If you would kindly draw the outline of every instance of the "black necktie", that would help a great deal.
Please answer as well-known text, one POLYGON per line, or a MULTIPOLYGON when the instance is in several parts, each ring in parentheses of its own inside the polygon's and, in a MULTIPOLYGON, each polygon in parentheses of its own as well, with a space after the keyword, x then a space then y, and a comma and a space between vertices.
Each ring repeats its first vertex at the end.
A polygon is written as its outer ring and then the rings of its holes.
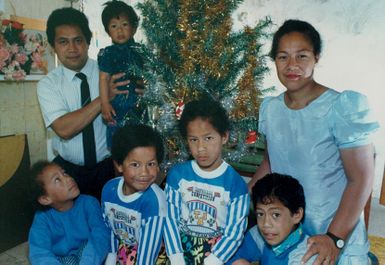
MULTIPOLYGON (((86 167, 94 166, 96 163, 95 139, 94 134, 93 123, 92 122, 86 126, 82 131, 83 144, 84 156, 84 162, 86 167)), ((89 86, 88 84, 86 75, 80 72, 75 75, 82 81, 81 84, 81 100, 82 108, 91 102, 89 86)))

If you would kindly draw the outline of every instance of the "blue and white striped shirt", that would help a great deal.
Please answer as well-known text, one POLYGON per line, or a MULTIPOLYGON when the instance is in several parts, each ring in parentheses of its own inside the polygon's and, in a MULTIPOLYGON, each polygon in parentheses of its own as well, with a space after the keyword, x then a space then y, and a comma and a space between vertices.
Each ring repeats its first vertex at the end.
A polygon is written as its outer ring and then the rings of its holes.
POLYGON ((167 232, 165 238, 166 248, 169 253, 183 252, 178 232, 182 232, 192 236, 208 238, 220 237, 220 239, 211 250, 212 255, 216 256, 215 260, 220 260, 222 264, 228 260, 235 252, 241 243, 247 224, 247 216, 249 212, 249 206, 250 200, 246 183, 236 171, 224 161, 216 170, 208 172, 201 169, 195 161, 189 161, 184 163, 177 165, 171 169, 167 177, 166 193, 168 202, 168 213, 171 224, 166 227, 167 232))
POLYGON ((156 184, 152 184, 148 189, 142 192, 137 192, 131 195, 127 196, 123 194, 123 185, 124 181, 123 177, 118 177, 109 181, 104 187, 102 193, 102 206, 103 216, 107 225, 111 231, 111 244, 113 253, 118 252, 118 244, 123 242, 126 246, 137 247, 136 265, 151 265, 155 264, 161 246, 167 213, 166 198, 164 193, 156 184))

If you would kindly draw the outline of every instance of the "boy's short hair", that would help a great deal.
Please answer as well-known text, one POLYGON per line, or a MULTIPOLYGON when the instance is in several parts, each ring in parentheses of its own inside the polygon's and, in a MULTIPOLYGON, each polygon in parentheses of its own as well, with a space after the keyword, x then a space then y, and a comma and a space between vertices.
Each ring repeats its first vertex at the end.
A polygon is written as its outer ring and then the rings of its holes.
POLYGON ((134 149, 138 147, 154 147, 156 150, 156 157, 159 164, 163 161, 164 155, 164 148, 162 138, 160 134, 154 129, 149 126, 142 124, 135 125, 126 125, 118 129, 114 135, 113 135, 111 151, 112 157, 114 161, 121 165, 129 153, 134 149))
POLYGON ((53 48, 55 45, 55 32, 56 28, 63 25, 67 25, 78 26, 83 34, 88 45, 89 45, 91 40, 92 34, 91 29, 90 31, 88 20, 84 13, 80 11, 70 7, 64 7, 66 8, 55 9, 50 15, 47 21, 47 27, 46 31, 47 37, 49 43, 53 48))
POLYGON ((305 217, 305 205, 306 207, 304 192, 302 185, 300 184, 298 180, 290 176, 276 173, 267 174, 267 175, 261 179, 257 181, 252 190, 252 200, 256 209, 258 203, 267 204, 273 203, 275 200, 279 200, 283 205, 289 209, 292 214, 297 213, 299 208, 303 208, 304 212, 301 222, 303 222, 305 217))
POLYGON ((120 16, 121 15, 126 15, 131 26, 135 28, 137 28, 139 24, 139 18, 134 9, 129 5, 122 1, 117 0, 114 0, 106 2, 103 5, 105 6, 102 12, 102 22, 105 30, 107 34, 109 34, 108 27, 109 23, 112 19, 120 16))
POLYGON ((49 206, 43 205, 38 202, 39 197, 40 197, 46 194, 46 192, 43 181, 41 179, 43 172, 48 166, 55 165, 55 163, 44 160, 43 160, 36 162, 30 169, 30 178, 31 194, 31 198, 33 206, 36 210, 46 210, 50 208, 49 206))
POLYGON ((186 104, 179 122, 179 130, 183 138, 187 138, 187 129, 188 123, 200 117, 203 120, 207 120, 216 130, 222 136, 226 134, 230 129, 230 122, 226 111, 219 102, 213 100, 209 98, 203 98, 191 101, 186 104))

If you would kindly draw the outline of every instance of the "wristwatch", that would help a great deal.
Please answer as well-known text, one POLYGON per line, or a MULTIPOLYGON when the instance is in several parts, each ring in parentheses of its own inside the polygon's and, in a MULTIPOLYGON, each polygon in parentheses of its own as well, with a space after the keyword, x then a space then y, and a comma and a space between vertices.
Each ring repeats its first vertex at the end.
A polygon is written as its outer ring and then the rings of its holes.
POLYGON ((326 235, 328 236, 334 241, 335 245, 338 249, 342 249, 344 247, 345 243, 346 242, 342 239, 338 237, 330 232, 327 232, 326 235))

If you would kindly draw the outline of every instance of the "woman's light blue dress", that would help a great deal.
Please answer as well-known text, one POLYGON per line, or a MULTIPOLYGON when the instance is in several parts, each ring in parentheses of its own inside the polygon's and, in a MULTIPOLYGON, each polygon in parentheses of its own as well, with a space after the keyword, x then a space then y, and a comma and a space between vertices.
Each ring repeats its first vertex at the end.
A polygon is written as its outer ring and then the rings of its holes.
MULTIPOLYGON (((303 109, 295 110, 288 108, 284 102, 284 92, 276 97, 266 97, 261 105, 259 121, 259 132, 265 135, 266 139, 270 163, 272 172, 276 172, 290 175, 298 179, 304 188, 306 201, 306 209, 304 227, 305 232, 312 235, 325 233, 336 212, 347 183, 347 179, 340 156, 340 149, 356 147, 371 143, 370 134, 380 127, 373 117, 368 105, 366 97, 356 92, 350 91, 339 92, 329 89, 303 109)), ((363 216, 361 216, 349 239, 340 257, 339 264, 366 264, 369 246, 363 216)))

